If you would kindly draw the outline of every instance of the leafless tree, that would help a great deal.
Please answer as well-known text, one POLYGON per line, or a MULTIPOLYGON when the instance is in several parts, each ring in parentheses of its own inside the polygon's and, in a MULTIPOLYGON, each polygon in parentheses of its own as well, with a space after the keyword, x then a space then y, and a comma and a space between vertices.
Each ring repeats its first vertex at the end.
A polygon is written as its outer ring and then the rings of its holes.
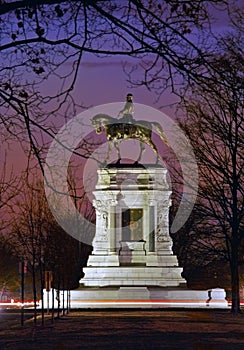
POLYGON ((11 201, 18 195, 19 191, 19 181, 20 183, 19 176, 14 175, 13 169, 9 169, 7 165, 7 161, 6 154, 5 154, 3 163, 1 165, 0 187, 0 213, 1 227, 0 229, 2 232, 6 224, 7 218, 8 207, 11 205, 11 201))
POLYGON ((9 167, 7 160, 6 153, 2 154, 3 160, 0 166, 0 173, 1 171, 0 180, 0 233, 1 267, 0 288, 3 290, 8 287, 13 287, 10 289, 16 289, 19 283, 18 279, 18 275, 16 273, 16 265, 15 267, 16 259, 14 258, 9 258, 9 252, 7 248, 4 244, 4 231, 8 225, 9 219, 9 209, 11 206, 11 202, 18 196, 20 189, 20 181, 19 176, 15 175, 13 169, 9 167))
MULTIPOLYGON (((38 179, 38 175, 32 175, 33 180, 31 184, 23 177, 21 190, 16 198, 12 201, 8 215, 8 226, 5 235, 2 237, 5 245, 19 260, 27 262, 32 275, 33 295, 35 306, 35 323, 36 321, 36 316, 37 296, 43 297, 44 281, 44 270, 52 271, 53 275, 53 288, 67 290, 73 289, 79 287, 79 281, 82 276, 82 267, 85 266, 88 256, 91 251, 91 247, 72 237, 61 228, 55 220, 48 206, 42 181, 38 179), (67 257, 70 261, 67 265, 67 257)), ((70 169, 69 180, 70 191, 74 192, 73 198, 75 202, 75 206, 83 212, 87 219, 94 220, 94 210, 88 202, 84 200, 84 189, 82 194, 82 189, 76 184, 70 169)), ((65 220, 69 220, 75 223, 74 217, 68 217, 68 213, 64 213, 66 216, 65 220)), ((32 177, 28 175, 29 180, 32 177)))
POLYGON ((9 213, 9 223, 7 231, 4 237, 5 239, 5 243, 11 250, 13 255, 17 256, 21 261, 25 261, 27 263, 32 276, 33 296, 35 307, 35 316, 34 321, 36 321, 37 296, 42 294, 42 288, 40 289, 41 293, 37 293, 37 282, 42 284, 42 278, 47 233, 45 229, 46 227, 46 221, 52 218, 45 201, 44 192, 39 181, 34 184, 36 185, 29 186, 27 182, 23 184, 22 190, 16 199, 11 205, 11 210, 9 213))
MULTIPOLYGON (((217 97, 215 103, 218 109, 232 107, 224 98, 230 90, 230 78, 223 67, 223 62, 228 65, 229 60, 218 61, 223 52, 213 30, 211 16, 217 8, 225 13, 231 22, 233 14, 240 24, 244 19, 239 1, 208 0, 182 1, 175 0, 159 1, 128 0, 62 1, 57 0, 15 1, 6 0, 0 4, 0 50, 1 54, 0 71, 0 119, 9 137, 18 138, 29 152, 36 157, 42 170, 46 153, 50 143, 61 125, 85 106, 80 97, 78 102, 75 94, 81 65, 86 55, 91 55, 105 59, 110 56, 129 58, 136 65, 125 66, 129 81, 135 86, 145 86, 156 93, 159 98, 168 88, 182 98, 196 89, 198 97, 204 90, 204 96, 212 97, 212 91, 217 97), (219 107, 218 102, 222 101, 223 105, 219 107), (219 97, 216 89, 218 83, 219 97)), ((87 140, 88 145, 79 148, 76 153, 84 158, 89 158, 96 140, 87 140)), ((212 119, 202 123, 203 117, 200 123, 196 120, 196 134, 200 140, 204 133, 204 125, 212 124, 212 119)), ((214 174, 216 168, 213 157, 208 162, 210 174, 214 174)), ((197 102, 209 105, 209 116, 213 108, 202 98, 197 102)), ((229 185, 229 193, 237 195, 236 188, 229 185)), ((200 149, 195 140, 195 148, 200 160, 200 149)), ((229 135, 229 129, 220 135, 229 135)), ((215 139, 210 142, 212 151, 215 139)), ((237 197, 233 198, 233 203, 237 204, 237 197)), ((211 137, 216 134, 209 129, 211 137)), ((215 157, 221 149, 217 147, 215 157)), ((186 131, 192 137, 191 129, 186 131)), ((231 212, 236 217, 236 210, 231 212)), ((222 120, 221 128, 225 125, 222 120)), ((212 139, 207 135, 207 140, 212 139)))
MULTIPOLYGON (((211 28, 211 15, 214 11, 215 7, 230 14, 234 12, 238 3, 234 1, 212 0, 180 1, 170 0, 162 2, 157 0, 145 1, 138 0, 114 1, 109 0, 81 1, 40 0, 32 1, 7 1, 0 3, 0 50, 1 54, 0 71, 0 91, 1 121, 10 135, 21 140, 26 147, 26 140, 29 139, 27 149, 38 158, 41 168, 48 145, 60 125, 71 116, 75 115, 85 105, 75 97, 77 79, 84 56, 89 55, 106 58, 112 56, 132 59, 135 64, 131 71, 127 72, 134 86, 143 85, 156 92, 159 96, 169 88, 174 92, 181 95, 180 85, 184 81, 200 81, 203 85, 210 79, 209 70, 218 68, 209 61, 209 56, 215 52, 215 40, 211 28), (135 67, 139 68, 139 73, 134 76, 135 67)), ((80 151, 80 155, 85 157, 84 152, 80 151)))
POLYGON ((198 199, 193 212, 186 236, 188 237, 191 252, 195 249, 195 258, 198 254, 200 259, 204 259, 209 262, 216 260, 229 262, 231 278, 232 302, 232 312, 239 312, 240 308, 239 286, 239 266, 243 261, 243 255, 244 189, 244 137, 243 114, 244 109, 243 92, 243 73, 244 69, 241 34, 241 27, 237 32, 221 39, 219 43, 219 55, 211 57, 213 64, 222 71, 222 75, 212 72, 213 83, 207 86, 199 85, 190 85, 188 99, 183 103, 188 115, 181 125, 190 140, 198 162, 199 178, 198 199), (218 83, 224 77, 224 82, 218 83))

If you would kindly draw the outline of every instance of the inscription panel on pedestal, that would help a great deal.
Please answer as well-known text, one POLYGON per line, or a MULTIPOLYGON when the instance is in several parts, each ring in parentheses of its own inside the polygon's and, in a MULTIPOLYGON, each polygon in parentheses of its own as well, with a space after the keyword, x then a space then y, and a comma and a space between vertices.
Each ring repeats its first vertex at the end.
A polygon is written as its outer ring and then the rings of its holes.
POLYGON ((143 239, 143 209, 141 208, 131 208, 122 211, 122 241, 138 240, 138 241, 143 239))

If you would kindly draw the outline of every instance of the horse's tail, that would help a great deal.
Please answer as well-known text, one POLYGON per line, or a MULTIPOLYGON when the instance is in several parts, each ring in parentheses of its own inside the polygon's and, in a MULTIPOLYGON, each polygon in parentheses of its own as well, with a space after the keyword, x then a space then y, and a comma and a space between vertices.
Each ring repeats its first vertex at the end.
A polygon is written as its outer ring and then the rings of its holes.
POLYGON ((157 122, 152 122, 152 123, 156 129, 160 136, 160 137, 167 146, 171 146, 170 145, 166 137, 163 129, 161 125, 157 122))

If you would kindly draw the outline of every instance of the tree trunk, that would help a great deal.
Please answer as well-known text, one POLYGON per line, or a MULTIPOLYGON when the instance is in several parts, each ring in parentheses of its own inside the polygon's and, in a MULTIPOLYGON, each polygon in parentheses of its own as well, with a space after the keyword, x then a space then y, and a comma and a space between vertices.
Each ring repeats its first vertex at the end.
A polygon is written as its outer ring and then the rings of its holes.
POLYGON ((55 309, 54 304, 55 300, 54 299, 54 288, 52 284, 52 324, 54 321, 54 307, 55 309))
POLYGON ((237 239, 233 238, 232 247, 232 256, 230 264, 231 264, 231 280, 232 300, 232 310, 231 308, 232 313, 236 313, 235 314, 240 312, 240 294, 239 290, 240 288, 239 277, 239 273, 238 254, 238 243, 237 239))
POLYGON ((45 319, 44 310, 44 292, 43 294, 44 286, 44 282, 43 265, 41 261, 40 263, 40 282, 41 302, 42 305, 41 310, 41 322, 43 326, 44 324, 45 319))
MULTIPOLYGON (((231 285, 232 291, 232 313, 240 313, 240 293, 239 270, 239 248, 238 215, 238 199, 237 195, 238 189, 238 179, 236 171, 237 158, 236 153, 236 148, 234 153, 233 151, 232 161, 233 159, 233 177, 232 175, 233 182, 232 197, 233 201, 232 206, 232 243, 231 266, 231 279, 232 287, 231 285)), ((239 130, 236 130, 236 136, 239 130)))
POLYGON ((58 286, 57 293, 58 307, 57 314, 57 318, 60 318, 60 277, 58 277, 58 286))
POLYGON ((34 323, 36 326, 37 318, 37 299, 36 284, 36 280, 35 267, 33 263, 32 268, 32 282, 33 290, 34 306, 34 323))

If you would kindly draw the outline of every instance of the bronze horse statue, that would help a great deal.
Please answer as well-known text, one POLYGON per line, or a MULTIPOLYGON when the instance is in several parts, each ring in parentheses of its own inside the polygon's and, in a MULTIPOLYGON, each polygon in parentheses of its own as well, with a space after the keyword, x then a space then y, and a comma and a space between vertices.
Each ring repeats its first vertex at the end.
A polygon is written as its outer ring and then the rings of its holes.
POLYGON ((113 143, 118 153, 118 163, 120 162, 121 158, 119 146, 119 142, 128 139, 138 139, 140 142, 140 153, 136 163, 140 161, 142 154, 145 149, 145 143, 149 145, 157 155, 157 164, 159 160, 159 156, 158 151, 156 147, 151 138, 152 134, 152 129, 154 125, 161 138, 165 144, 169 146, 169 144, 166 138, 163 130, 161 126, 158 122, 151 122, 142 120, 134 121, 130 123, 123 122, 123 118, 117 119, 105 114, 96 114, 92 119, 92 124, 97 133, 100 134, 104 130, 108 139, 109 143, 107 156, 105 162, 109 160, 111 149, 111 143, 113 143))

